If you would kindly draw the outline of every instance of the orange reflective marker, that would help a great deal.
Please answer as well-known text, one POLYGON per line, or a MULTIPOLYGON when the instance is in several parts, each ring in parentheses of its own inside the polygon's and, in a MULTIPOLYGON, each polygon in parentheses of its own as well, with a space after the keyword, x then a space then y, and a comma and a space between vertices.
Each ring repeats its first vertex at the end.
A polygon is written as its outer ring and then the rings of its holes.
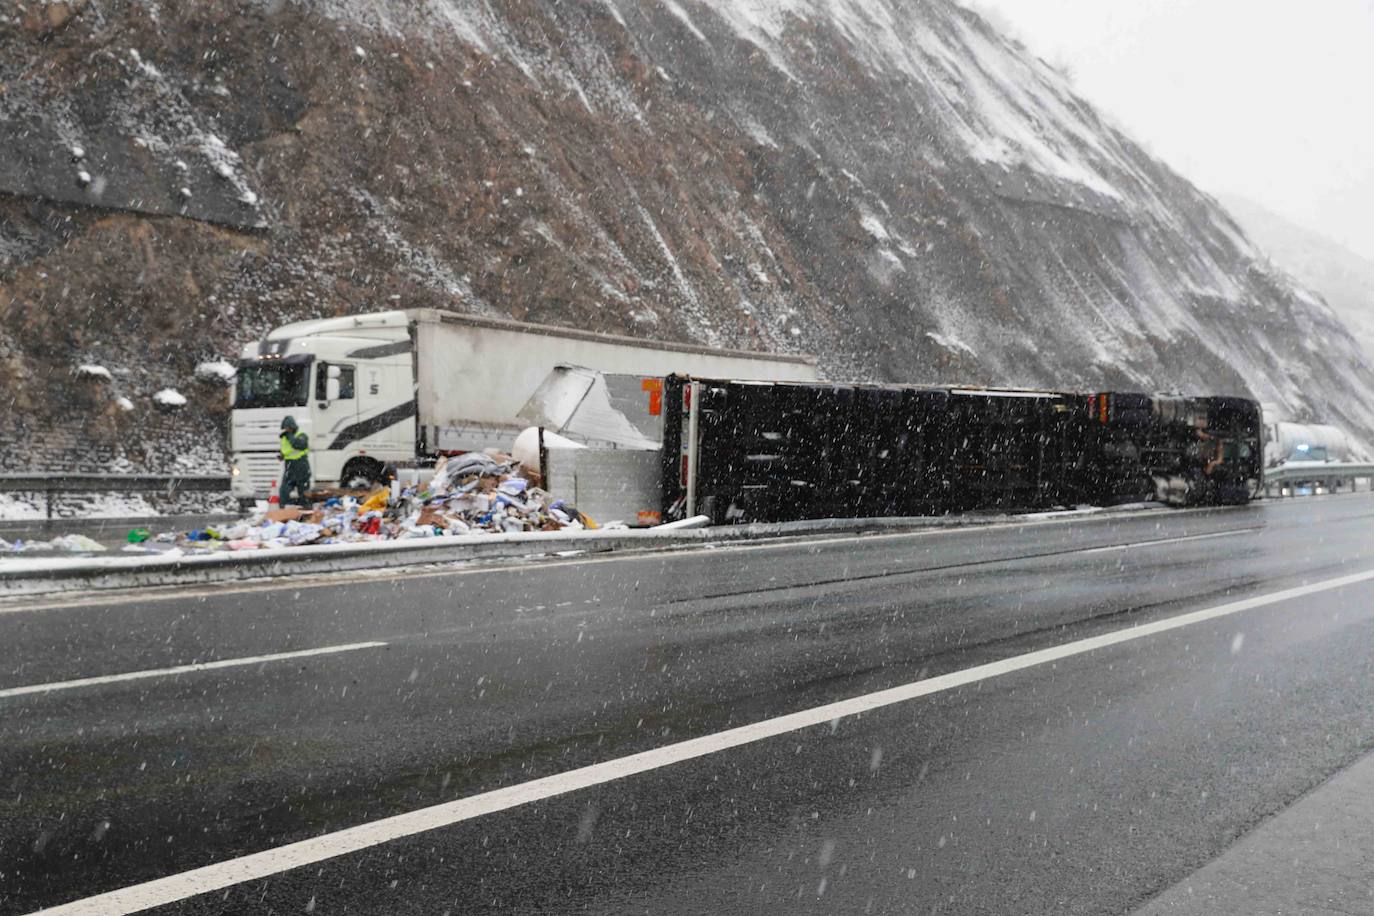
POLYGON ((642 379, 642 390, 649 392, 649 412, 651 416, 658 416, 662 414, 663 383, 661 378, 642 379))

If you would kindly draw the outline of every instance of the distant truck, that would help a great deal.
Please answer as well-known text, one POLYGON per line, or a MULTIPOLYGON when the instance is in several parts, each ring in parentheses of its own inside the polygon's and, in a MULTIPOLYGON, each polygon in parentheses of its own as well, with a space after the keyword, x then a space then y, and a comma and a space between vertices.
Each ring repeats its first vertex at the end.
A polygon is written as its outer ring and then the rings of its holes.
POLYGON ((1274 467, 1291 462, 1345 462, 1355 459, 1355 450, 1350 438, 1342 429, 1331 425, 1303 424, 1281 421, 1265 425, 1265 462, 1267 467, 1274 467))
POLYGON ((365 485, 386 479, 392 469, 424 466, 442 455, 508 445, 524 425, 516 415, 555 366, 566 365, 659 378, 678 373, 705 376, 812 382, 818 378, 814 356, 762 353, 647 340, 428 309, 411 309, 294 323, 277 329, 241 350, 233 396, 230 442, 234 495, 243 501, 267 499, 283 473, 278 446, 281 420, 290 414, 310 438, 314 485, 365 485))

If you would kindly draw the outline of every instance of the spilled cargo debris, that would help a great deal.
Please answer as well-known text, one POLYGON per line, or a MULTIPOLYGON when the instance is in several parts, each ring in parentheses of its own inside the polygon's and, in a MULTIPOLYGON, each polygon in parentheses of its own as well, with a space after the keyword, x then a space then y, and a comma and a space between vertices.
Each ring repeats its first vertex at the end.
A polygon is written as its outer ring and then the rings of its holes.
POLYGON ((323 544, 357 543, 477 534, 625 528, 618 521, 601 526, 570 503, 541 489, 537 471, 522 467, 513 457, 500 453, 471 453, 438 461, 427 481, 404 489, 396 484, 369 490, 325 490, 314 492, 309 507, 280 507, 261 501, 246 518, 229 524, 193 530, 159 543, 136 542, 123 549, 129 552, 165 553, 175 549, 187 554, 283 548, 323 544))

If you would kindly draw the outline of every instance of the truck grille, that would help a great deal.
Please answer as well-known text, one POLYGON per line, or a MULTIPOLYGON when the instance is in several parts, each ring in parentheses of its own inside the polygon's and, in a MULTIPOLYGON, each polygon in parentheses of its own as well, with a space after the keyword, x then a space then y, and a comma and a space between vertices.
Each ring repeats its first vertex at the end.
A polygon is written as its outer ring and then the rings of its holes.
POLYGON ((274 481, 279 484, 283 467, 278 455, 274 453, 247 453, 238 456, 241 479, 246 480, 251 487, 255 496, 259 498, 268 498, 275 490, 274 481))

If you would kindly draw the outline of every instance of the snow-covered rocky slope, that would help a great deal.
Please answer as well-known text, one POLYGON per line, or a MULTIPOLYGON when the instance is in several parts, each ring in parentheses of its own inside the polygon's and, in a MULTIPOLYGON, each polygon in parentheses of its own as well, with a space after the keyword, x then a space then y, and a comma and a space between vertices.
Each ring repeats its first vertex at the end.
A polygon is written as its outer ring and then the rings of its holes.
POLYGON ((1249 199, 1232 195, 1221 195, 1220 200, 1252 239, 1275 263, 1325 299, 1350 329, 1368 358, 1374 359, 1374 260, 1366 258, 1330 239, 1298 224, 1249 199))
MULTIPOLYGON (((1364 355, 1329 307, 1270 266, 1218 204, 1180 178, 1078 98, 1063 76, 950 0, 501 0, 78 0, 22 3, 0 27, 0 382, 29 431, 71 423, 72 410, 98 416, 111 441, 148 419, 218 445, 211 423, 222 393, 192 381, 196 365, 285 320, 405 305, 444 307, 669 339, 817 353, 830 377, 1015 385, 1250 393, 1292 417, 1338 422, 1366 437, 1374 433, 1374 393, 1364 355), (193 396, 174 414, 149 399, 168 386, 193 396), (110 366, 114 383, 73 374, 81 363, 110 366)), ((0 461, 26 463, 13 443, 0 461)))

